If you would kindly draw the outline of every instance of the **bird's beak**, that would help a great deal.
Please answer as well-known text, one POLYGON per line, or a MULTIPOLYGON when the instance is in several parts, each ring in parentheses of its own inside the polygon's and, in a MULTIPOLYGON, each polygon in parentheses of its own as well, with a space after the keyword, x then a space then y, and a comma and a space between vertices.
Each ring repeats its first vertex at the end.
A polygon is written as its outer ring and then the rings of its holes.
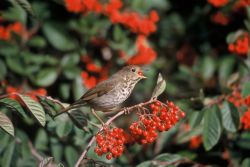
POLYGON ((148 78, 146 76, 145 77, 142 71, 139 71, 138 74, 140 77, 140 78, 144 79, 148 78))

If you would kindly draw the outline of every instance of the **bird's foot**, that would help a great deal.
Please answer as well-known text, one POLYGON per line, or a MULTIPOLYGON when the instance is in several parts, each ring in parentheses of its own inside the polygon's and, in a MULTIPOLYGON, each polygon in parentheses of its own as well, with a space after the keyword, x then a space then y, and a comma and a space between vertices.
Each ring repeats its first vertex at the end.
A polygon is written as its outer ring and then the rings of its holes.
POLYGON ((126 115, 130 114, 130 112, 129 108, 126 107, 122 110, 124 110, 124 114, 126 115))

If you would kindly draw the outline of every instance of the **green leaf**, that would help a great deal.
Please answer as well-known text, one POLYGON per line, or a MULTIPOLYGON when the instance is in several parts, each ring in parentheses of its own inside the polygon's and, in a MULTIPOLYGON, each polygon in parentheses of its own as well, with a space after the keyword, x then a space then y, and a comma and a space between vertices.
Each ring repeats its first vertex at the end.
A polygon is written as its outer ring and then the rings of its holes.
POLYGON ((39 163, 39 167, 50 167, 51 166, 53 161, 53 157, 48 157, 46 158, 45 158, 39 163))
POLYGON ((191 138, 195 136, 201 135, 203 131, 203 127, 202 126, 199 126, 195 127, 196 128, 189 130, 191 131, 185 132, 184 133, 177 136, 176 142, 179 144, 180 144, 190 141, 191 138))
POLYGON ((62 107, 65 108, 69 106, 69 104, 63 103, 59 101, 48 96, 38 96, 39 100, 41 104, 44 108, 47 113, 52 117, 56 115, 59 111, 57 110, 61 110, 62 107))
POLYGON ((232 32, 228 34, 226 38, 226 40, 227 44, 234 43, 237 39, 235 35, 235 32, 232 32))
POLYGON ((201 74, 203 77, 203 79, 208 80, 212 77, 216 69, 216 61, 209 55, 207 56, 205 56, 202 60, 201 67, 200 71, 201 69, 201 74))
POLYGON ((215 105, 210 108, 206 109, 205 114, 204 121, 203 138, 203 144, 205 148, 207 151, 212 149, 218 142, 222 132, 222 130, 219 116, 218 112, 219 113, 217 105, 215 105))
POLYGON ((63 147, 58 140, 57 140, 53 138, 51 140, 51 151, 54 158, 55 162, 60 162, 62 159, 63 151, 63 147))
POLYGON ((221 85, 226 85, 228 79, 231 74, 232 74, 234 65, 235 63, 235 58, 231 56, 226 56, 228 57, 223 58, 220 63, 219 68, 219 80, 221 85))
POLYGON ((61 63, 62 67, 69 67, 76 66, 80 61, 80 57, 79 53, 69 53, 71 54, 67 54, 62 58, 61 63))
POLYGON ((21 95, 19 93, 18 95, 24 104, 27 108, 33 115, 38 121, 42 126, 45 126, 46 121, 44 109, 42 107, 39 103, 29 97, 25 95, 21 95))
POLYGON ((196 111, 198 112, 193 112, 190 114, 190 118, 189 123, 190 121, 190 126, 191 128, 195 128, 196 126, 200 125, 200 124, 202 120, 204 115, 204 111, 196 111))
POLYGON ((153 161, 145 161, 141 163, 136 166, 137 167, 152 167, 152 165, 153 161))
POLYGON ((45 48, 46 46, 46 42, 44 38, 40 36, 35 36, 29 40, 28 43, 29 46, 39 48, 45 48))
POLYGON ((68 114, 70 118, 77 127, 81 129, 87 126, 88 124, 88 120, 89 118, 87 114, 82 112, 79 110, 71 110, 68 114))
POLYGON ((72 87, 73 91, 73 95, 75 100, 80 98, 83 94, 85 90, 82 83, 82 79, 79 75, 78 77, 74 79, 74 82, 72 87))
POLYGON ((124 33, 119 25, 115 25, 114 28, 113 35, 114 41, 117 41, 118 42, 122 40, 123 37, 124 39, 124 34, 123 36, 124 33))
POLYGON ((11 121, 4 113, 0 112, 0 128, 7 132, 9 134, 14 137, 15 132, 14 131, 14 127, 11 121))
POLYGON ((3 80, 5 77, 7 73, 7 71, 5 63, 0 59, 0 80, 3 80))
POLYGON ((16 55, 14 56, 8 56, 6 59, 6 63, 10 70, 17 73, 17 74, 26 75, 27 71, 27 67, 23 61, 20 57, 21 56, 16 55))
POLYGON ((248 132, 242 132, 237 139, 236 141, 235 139, 237 147, 244 149, 250 150, 250 133, 248 132))
POLYGON ((16 45, 2 41, 0 41, 0 47, 1 45, 0 50, 0 56, 4 56, 5 57, 13 55, 16 55, 18 53, 18 49, 17 45, 16 45))
POLYGON ((248 81, 244 83, 243 86, 241 93, 243 97, 246 97, 250 95, 250 81, 248 81))
POLYGON ((52 46, 61 51, 67 51, 71 50, 76 49, 77 45, 77 44, 76 40, 73 39, 63 27, 65 27, 65 24, 53 23, 45 23, 43 27, 42 28, 43 32, 48 40, 52 46))
POLYGON ((223 108, 221 110, 222 116, 223 126, 227 131, 232 132, 236 132, 239 127, 240 121, 240 117, 239 113, 237 109, 233 104, 226 101, 223 104, 223 108))
POLYGON ((242 163, 241 166, 242 167, 249 167, 250 165, 250 158, 245 158, 242 163))
POLYGON ((57 124, 60 125, 56 127, 56 134, 61 138, 67 136, 68 136, 71 131, 73 127, 71 122, 63 122, 61 121, 57 124))
POLYGON ((63 71, 64 76, 68 79, 71 80, 75 79, 77 76, 80 76, 81 70, 79 67, 75 66, 70 66, 72 67, 65 67, 63 71))
POLYGON ((154 158, 154 160, 166 162, 171 163, 175 162, 183 158, 181 157, 183 156, 177 155, 179 154, 175 154, 163 153, 165 154, 161 154, 154 158))
POLYGON ((35 140, 34 145, 37 150, 42 151, 47 151, 48 149, 48 139, 49 137, 44 129, 40 128, 41 129, 38 129, 35 140))
POLYGON ((17 113, 21 115, 23 118, 27 118, 27 114, 26 116, 25 112, 20 104, 15 100, 9 98, 5 98, 0 100, 0 105, 1 103, 3 104, 7 107, 13 110, 17 111, 17 113))
POLYGON ((156 98, 163 93, 166 87, 166 82, 163 78, 161 74, 162 73, 159 73, 157 81, 157 85, 156 85, 151 97, 151 99, 155 99, 156 98))
POLYGON ((45 68, 38 72, 38 74, 31 80, 37 85, 42 87, 46 87, 51 85, 56 81, 58 74, 57 75, 57 70, 53 68, 45 68))
POLYGON ((70 96, 70 85, 66 83, 61 83, 59 86, 59 92, 61 96, 64 100, 67 100, 70 96))
POLYGON ((16 0, 16 1, 26 12, 32 16, 35 16, 32 8, 30 4, 27 0, 16 0))
POLYGON ((73 147, 69 146, 68 145, 65 149, 65 157, 69 167, 73 167, 76 162, 78 157, 78 153, 77 152, 73 147))
POLYGON ((4 167, 10 167, 13 162, 12 159, 13 161, 13 156, 15 152, 14 153, 15 147, 15 142, 14 140, 12 141, 8 144, 8 146, 5 151, 2 157, 1 156, 2 160, 1 165, 4 167))
POLYGON ((10 1, 12 5, 8 8, 8 11, 2 13, 1 17, 5 18, 7 20, 17 21, 17 20, 25 24, 27 19, 27 15, 24 9, 18 5, 18 3, 14 0, 9 0, 9 3, 10 1))

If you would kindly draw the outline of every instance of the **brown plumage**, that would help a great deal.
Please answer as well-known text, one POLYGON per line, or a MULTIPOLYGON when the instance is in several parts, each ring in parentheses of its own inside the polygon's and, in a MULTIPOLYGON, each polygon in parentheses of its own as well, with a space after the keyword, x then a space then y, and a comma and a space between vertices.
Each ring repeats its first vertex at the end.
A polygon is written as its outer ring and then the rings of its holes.
POLYGON ((65 112, 71 110, 76 109, 82 106, 88 105, 92 108, 97 111, 104 111, 102 112, 113 111, 118 110, 123 102, 128 98, 135 86, 141 79, 146 78, 143 74, 140 67, 135 65, 129 65, 131 66, 126 66, 124 67, 119 71, 114 74, 108 79, 98 84, 93 88, 89 89, 81 98, 68 107, 61 112, 65 112))

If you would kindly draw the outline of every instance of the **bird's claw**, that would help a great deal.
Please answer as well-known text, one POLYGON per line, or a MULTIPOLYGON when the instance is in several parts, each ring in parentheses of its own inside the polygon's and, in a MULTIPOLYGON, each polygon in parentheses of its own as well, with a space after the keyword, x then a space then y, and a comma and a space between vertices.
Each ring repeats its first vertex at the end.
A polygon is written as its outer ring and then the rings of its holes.
POLYGON ((130 111, 128 108, 124 108, 124 114, 127 115, 131 112, 130 111))

